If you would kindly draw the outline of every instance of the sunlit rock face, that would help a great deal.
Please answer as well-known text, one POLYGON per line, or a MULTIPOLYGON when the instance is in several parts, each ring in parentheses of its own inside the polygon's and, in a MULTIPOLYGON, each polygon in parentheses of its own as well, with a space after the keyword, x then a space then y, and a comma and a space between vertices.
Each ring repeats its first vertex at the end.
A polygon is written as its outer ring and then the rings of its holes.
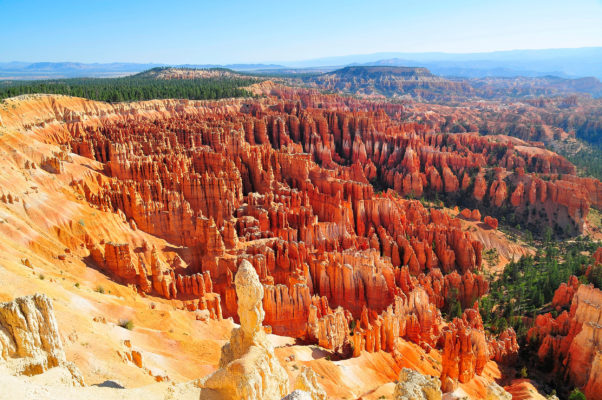
POLYGON ((569 279, 569 284, 562 284, 555 293, 553 304, 559 309, 566 308, 557 318, 553 318, 551 314, 539 315, 536 320, 534 327, 529 330, 528 335, 529 340, 539 343, 538 356, 540 361, 553 364, 554 370, 562 372, 567 379, 577 386, 583 389, 588 399, 596 399, 601 398, 602 378, 600 371, 602 348, 602 291, 590 285, 581 285, 574 276, 569 279), (570 311, 565 310, 570 306, 570 311))

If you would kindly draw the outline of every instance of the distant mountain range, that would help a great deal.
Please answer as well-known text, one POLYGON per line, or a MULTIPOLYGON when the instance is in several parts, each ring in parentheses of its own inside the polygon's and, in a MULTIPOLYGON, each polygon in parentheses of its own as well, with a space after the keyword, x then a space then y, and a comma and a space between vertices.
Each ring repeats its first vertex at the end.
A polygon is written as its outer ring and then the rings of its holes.
MULTIPOLYGON (((531 50, 519 50, 461 54, 445 53, 404 53, 394 52, 332 57, 290 62, 247 64, 193 64, 175 65, 176 67, 197 68, 223 67, 239 71, 250 71, 268 73, 291 73, 328 72, 342 67, 355 65, 425 67, 437 75, 447 77, 481 78, 490 77, 514 77, 519 76, 532 77, 555 76, 566 78, 595 77, 602 80, 602 47, 589 47, 587 48, 531 50)), ((112 63, 44 62, 29 63, 23 62, 0 63, 0 79, 41 79, 83 77, 109 77, 129 75, 168 64, 152 63, 112 63)))
POLYGON ((594 97, 602 97, 602 83, 597 78, 589 77, 571 79, 552 76, 536 77, 509 77, 447 78, 436 75, 423 67, 381 66, 351 66, 318 75, 308 75, 301 79, 309 85, 329 90, 359 95, 411 98, 427 101, 455 101, 473 99, 505 99, 530 98, 542 96, 562 96, 574 94, 588 94, 594 97))
POLYGON ((448 77, 458 77, 479 78, 483 77, 546 76, 557 76, 567 78, 587 77, 591 76, 602 79, 602 47, 590 47, 586 48, 502 51, 485 53, 470 53, 464 54, 442 53, 378 53, 366 55, 356 55, 316 59, 292 63, 288 63, 289 66, 299 68, 314 68, 320 66, 370 65, 380 65, 418 67, 426 67, 435 74, 448 77))

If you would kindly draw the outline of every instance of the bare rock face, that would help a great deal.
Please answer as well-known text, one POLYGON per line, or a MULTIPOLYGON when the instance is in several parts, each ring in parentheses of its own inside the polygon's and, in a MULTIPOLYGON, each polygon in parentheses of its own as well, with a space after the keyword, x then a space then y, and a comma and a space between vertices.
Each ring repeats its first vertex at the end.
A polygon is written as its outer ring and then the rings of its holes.
MULTIPOLYGON (((238 313, 240 320, 240 328, 233 329, 230 342, 223 346, 219 365, 220 369, 207 378, 204 386, 220 394, 223 399, 258 400, 280 399, 286 394, 288 386, 288 378, 286 373, 275 356, 273 348, 267 338, 262 326, 264 315, 262 304, 264 289, 254 268, 248 261, 243 259, 235 276, 236 292, 238 299, 238 313)), ((205 396, 202 391, 201 400, 205 396)))
POLYGON ((489 227, 493 229, 497 229, 498 225, 498 220, 489 216, 485 216, 484 221, 484 223, 488 225, 489 227))
POLYGON ((506 391, 500 386, 497 383, 493 382, 487 387, 485 400, 512 400, 512 395, 506 391))
POLYGON ((442 400, 441 383, 438 378, 426 376, 416 371, 404 367, 400 373, 398 381, 395 387, 393 399, 398 400, 442 400))
POLYGON ((568 360, 567 365, 570 378, 576 385, 584 387, 584 392, 588 399, 602 399, 602 373, 600 373, 600 365, 602 365, 602 291, 589 285, 581 285, 574 296, 571 308, 571 315, 581 326, 581 331, 574 337, 568 351, 568 360))
POLYGON ((561 299, 567 300, 572 297, 570 312, 563 311, 555 320, 551 314, 539 315, 528 333, 529 340, 539 343, 538 357, 542 363, 553 361, 554 370, 561 373, 574 384, 582 389, 588 399, 602 399, 602 373, 600 372, 602 364, 602 292, 591 285, 581 285, 570 278, 568 285, 563 284, 557 291, 554 297, 557 305, 562 305, 561 299), (572 296, 566 296, 569 291, 572 296))
POLYGON ((307 393, 309 399, 314 400, 326 400, 327 396, 325 391, 322 386, 318 382, 316 373, 308 367, 304 366, 299 374, 296 379, 294 385, 295 391, 301 391, 307 393))
POLYGON ((295 390, 281 399, 284 400, 312 400, 312 399, 311 395, 307 392, 300 390, 295 390))
POLYGON ((0 363, 5 363, 8 368, 16 374, 30 375, 37 375, 43 373, 51 368, 60 366, 65 367, 70 371, 76 383, 83 385, 83 379, 81 374, 73 364, 67 362, 60 337, 52 305, 48 297, 43 294, 36 294, 31 296, 20 297, 10 302, 0 303, 0 363))

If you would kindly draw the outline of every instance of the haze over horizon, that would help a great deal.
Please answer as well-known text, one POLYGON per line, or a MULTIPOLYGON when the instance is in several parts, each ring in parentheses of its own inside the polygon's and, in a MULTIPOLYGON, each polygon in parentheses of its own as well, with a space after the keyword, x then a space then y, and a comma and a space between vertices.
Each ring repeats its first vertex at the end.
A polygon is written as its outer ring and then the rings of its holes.
POLYGON ((92 1, 82 3, 70 0, 49 3, 38 1, 26 2, 0 1, 0 11, 7 17, 0 28, 0 33, 9 38, 0 45, 0 62, 116 62, 186 64, 283 63, 328 57, 389 52, 419 53, 430 52, 459 53, 478 53, 522 49, 602 47, 602 1, 583 0, 572 3, 536 0, 527 4, 514 0, 502 4, 469 0, 453 2, 434 1, 427 10, 419 1, 380 0, 368 4, 358 1, 334 2, 307 1, 302 7, 288 2, 264 1, 249 3, 238 1, 215 4, 198 4, 194 2, 175 2, 166 7, 164 3, 154 0, 143 2, 92 1))

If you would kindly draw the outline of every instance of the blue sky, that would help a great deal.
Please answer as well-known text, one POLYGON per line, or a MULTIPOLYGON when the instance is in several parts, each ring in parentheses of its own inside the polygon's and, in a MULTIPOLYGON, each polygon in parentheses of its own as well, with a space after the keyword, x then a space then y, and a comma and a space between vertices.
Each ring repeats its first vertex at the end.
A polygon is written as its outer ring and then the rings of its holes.
POLYGON ((300 1, 155 1, 78 0, 74 1, 0 0, 0 61, 158 62, 163 63, 237 63, 290 61, 331 56, 397 51, 404 52, 479 52, 499 50, 602 46, 602 0, 546 0, 464 1, 440 0, 300 1))

